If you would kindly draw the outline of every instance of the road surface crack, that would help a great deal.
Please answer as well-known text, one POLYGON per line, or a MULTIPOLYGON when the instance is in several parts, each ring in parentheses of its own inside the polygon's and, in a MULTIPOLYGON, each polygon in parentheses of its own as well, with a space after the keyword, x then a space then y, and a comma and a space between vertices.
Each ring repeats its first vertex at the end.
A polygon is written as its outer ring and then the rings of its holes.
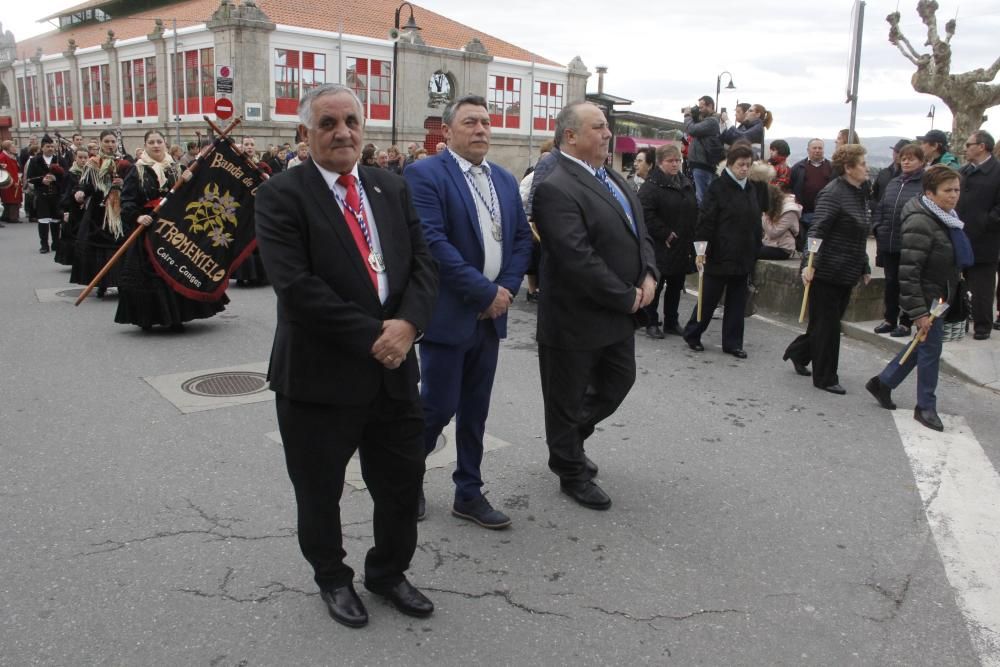
POLYGON ((469 599, 482 599, 492 597, 503 599, 510 606, 521 611, 534 615, 554 616, 568 619, 572 617, 565 614, 535 608, 516 601, 512 597, 509 591, 496 590, 479 593, 473 593, 450 589, 427 587, 422 587, 422 590, 457 595, 469 599))

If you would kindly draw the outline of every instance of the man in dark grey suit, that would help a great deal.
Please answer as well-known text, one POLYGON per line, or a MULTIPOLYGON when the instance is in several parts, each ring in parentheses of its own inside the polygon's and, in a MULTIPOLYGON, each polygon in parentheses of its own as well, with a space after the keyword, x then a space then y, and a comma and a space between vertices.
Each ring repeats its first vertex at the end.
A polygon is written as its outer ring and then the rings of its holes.
POLYGON ((360 101, 349 87, 327 83, 310 90, 299 103, 300 133, 309 146, 311 156, 300 167, 280 173, 260 187, 256 197, 256 230, 261 256, 277 296, 277 324, 269 371, 289 476, 294 486, 298 510, 298 539, 332 617, 345 626, 360 627, 368 622, 367 610, 353 588, 353 570, 345 564, 339 506, 348 460, 359 450, 362 473, 374 503, 374 545, 365 558, 365 587, 410 616, 425 617, 433 612, 433 604, 404 578, 417 544, 417 501, 424 470, 423 421, 417 385, 419 371, 413 344, 431 317, 437 290, 437 274, 404 180, 384 170, 357 165, 363 141, 364 115, 360 101))
POLYGON ((540 277, 544 287, 539 305, 537 336, 550 470, 559 475, 561 490, 585 507, 604 510, 611 506, 611 499, 593 481, 598 468, 585 454, 584 443, 599 422, 614 413, 635 381, 634 333, 637 312, 652 301, 658 276, 653 247, 642 217, 642 206, 622 176, 605 168, 611 134, 603 111, 591 103, 575 103, 564 108, 556 120, 556 145, 561 153, 550 175, 538 186, 533 199, 533 213, 541 241, 540 277))

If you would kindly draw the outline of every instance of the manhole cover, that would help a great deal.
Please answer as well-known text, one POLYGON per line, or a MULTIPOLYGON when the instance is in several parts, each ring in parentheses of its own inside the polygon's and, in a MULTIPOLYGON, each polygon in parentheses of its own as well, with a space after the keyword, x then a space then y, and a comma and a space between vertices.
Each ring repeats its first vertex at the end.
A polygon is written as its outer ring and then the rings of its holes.
POLYGON ((69 289, 56 292, 57 296, 65 298, 76 298, 80 296, 83 292, 85 288, 77 288, 75 289, 69 289))
POLYGON ((187 393, 199 396, 214 397, 233 397, 250 395, 266 390, 266 375, 258 372, 242 371, 225 371, 198 376, 183 382, 181 389, 187 393))

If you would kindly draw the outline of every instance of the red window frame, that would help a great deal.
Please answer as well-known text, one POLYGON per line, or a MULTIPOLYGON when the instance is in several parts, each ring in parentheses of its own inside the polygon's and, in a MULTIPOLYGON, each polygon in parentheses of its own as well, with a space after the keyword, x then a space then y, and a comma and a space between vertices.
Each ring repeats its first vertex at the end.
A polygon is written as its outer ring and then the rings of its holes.
POLYGON ((53 72, 46 72, 46 79, 49 121, 73 121, 72 98, 72 92, 68 70, 53 72))
POLYGON ((82 115, 84 120, 98 120, 111 119, 110 87, 109 64, 100 64, 80 68, 82 115))
POLYGON ((349 62, 346 79, 347 83, 355 92, 362 102, 366 114, 366 118, 374 120, 391 120, 392 86, 392 65, 390 61, 353 57, 348 57, 349 62))
POLYGON ((489 105, 490 122, 493 127, 516 129, 520 128, 521 84, 521 78, 490 75, 487 101, 489 105))
POLYGON ((122 112, 123 118, 138 118, 158 116, 158 110, 156 80, 156 59, 152 56, 122 61, 121 66, 122 96, 122 112))
POLYGON ((535 130, 548 131, 555 131, 555 118, 562 109, 565 89, 564 84, 544 81, 536 81, 534 85, 533 102, 533 125, 535 130))
POLYGON ((274 81, 275 85, 275 114, 296 115, 300 98, 306 91, 326 82, 326 55, 318 52, 301 51, 286 49, 275 49, 274 81))
POLYGON ((175 60, 173 54, 170 55, 173 78, 173 94, 172 107, 174 115, 194 115, 214 113, 215 99, 214 46, 180 52, 178 55, 181 60, 175 60))
POLYGON ((41 122, 41 111, 37 103, 36 88, 36 75, 29 75, 26 77, 17 77, 17 90, 19 101, 19 109, 20 119, 22 123, 41 122), (27 92, 24 84, 27 79, 27 92))

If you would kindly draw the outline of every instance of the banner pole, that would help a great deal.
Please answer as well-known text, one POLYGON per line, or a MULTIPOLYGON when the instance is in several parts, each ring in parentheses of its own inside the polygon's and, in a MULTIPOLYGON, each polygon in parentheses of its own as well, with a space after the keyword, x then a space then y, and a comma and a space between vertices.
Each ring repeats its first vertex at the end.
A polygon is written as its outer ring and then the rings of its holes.
MULTIPOLYGON (((268 180, 271 175, 259 168, 259 162, 257 163, 252 162, 248 157, 246 161, 252 165, 264 178, 264 180, 268 180)), ((213 121, 207 116, 203 116, 204 121, 209 125, 211 129, 217 133, 221 133, 221 132, 213 121)), ((228 128, 227 129, 227 135, 228 133, 228 128)))
MULTIPOLYGON (((78 307, 89 295, 94 288, 107 274, 111 269, 124 255, 127 251, 139 238, 146 229, 145 225, 139 225, 135 229, 87 286, 73 304, 78 307)), ((167 195, 163 197, 151 213, 157 213, 170 195, 174 193, 190 180, 192 175, 201 163, 215 148, 214 143, 203 149, 199 155, 179 177, 167 195)), ((238 117, 224 130, 220 130, 212 124, 215 130, 225 137, 242 121, 242 117, 238 117)))

